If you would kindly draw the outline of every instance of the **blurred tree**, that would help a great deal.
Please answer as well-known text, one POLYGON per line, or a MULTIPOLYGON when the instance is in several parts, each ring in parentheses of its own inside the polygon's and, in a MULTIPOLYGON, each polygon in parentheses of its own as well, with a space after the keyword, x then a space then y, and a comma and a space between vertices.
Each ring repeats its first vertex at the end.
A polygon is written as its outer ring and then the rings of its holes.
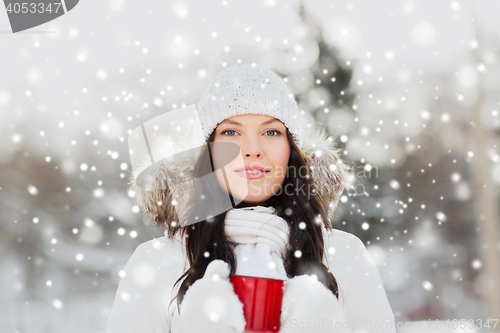
MULTIPOLYGON (((311 120, 325 128, 327 134, 335 136, 330 130, 328 124, 332 114, 340 108, 354 115, 353 102, 355 98, 355 94, 351 86, 353 71, 349 61, 344 60, 335 46, 329 44, 325 41, 319 19, 312 13, 307 11, 303 1, 299 6, 299 14, 301 21, 298 31, 298 42, 281 50, 276 50, 278 59, 282 59, 273 70, 284 79, 294 94, 300 109, 306 111, 306 120, 311 120), (283 59, 287 65, 283 66, 283 59), (287 63, 287 58, 292 60, 287 63)), ((336 145, 342 152, 345 147, 344 143, 336 139, 336 145)), ((333 220, 338 219, 344 209, 339 206, 333 220)), ((350 225, 343 224, 342 229, 352 229, 350 225)))
MULTIPOLYGON (((484 115, 491 104, 487 103, 492 99, 497 102, 497 94, 492 95, 490 91, 491 87, 491 81, 487 82, 486 75, 479 75, 479 80, 477 86, 478 96, 472 108, 469 131, 471 140, 470 147, 475 156, 471 161, 471 170, 476 196, 476 218, 479 224, 481 260, 484 266, 483 270, 485 279, 482 287, 486 289, 484 295, 486 299, 488 318, 497 318, 500 313, 500 260, 499 223, 497 186, 492 176, 493 172, 493 166, 492 159, 488 157, 489 152, 496 150, 495 130, 499 128, 487 124, 484 115)), ((491 41, 485 36, 474 14, 472 21, 478 47, 471 49, 472 60, 478 70, 484 71, 483 58, 491 41)), ((498 74, 494 68, 487 74, 492 75, 498 74)), ((500 325, 496 325, 495 332, 500 332, 500 325)), ((498 162, 498 155, 494 158, 498 162)), ((497 41, 498 37, 492 40, 497 41)))
POLYGON ((323 118, 328 116, 328 107, 335 108, 341 106, 347 106, 351 111, 355 95, 351 87, 351 82, 353 74, 353 70, 351 66, 346 65, 346 61, 341 56, 337 48, 327 43, 324 38, 322 29, 319 24, 320 20, 311 13, 307 12, 303 2, 301 2, 299 14, 303 23, 309 32, 308 38, 313 39, 318 46, 319 52, 317 60, 311 67, 311 71, 314 76, 314 85, 303 93, 297 96, 297 100, 299 104, 311 89, 323 88, 329 93, 329 105, 322 105, 311 110, 315 114, 315 118, 321 122, 323 118))

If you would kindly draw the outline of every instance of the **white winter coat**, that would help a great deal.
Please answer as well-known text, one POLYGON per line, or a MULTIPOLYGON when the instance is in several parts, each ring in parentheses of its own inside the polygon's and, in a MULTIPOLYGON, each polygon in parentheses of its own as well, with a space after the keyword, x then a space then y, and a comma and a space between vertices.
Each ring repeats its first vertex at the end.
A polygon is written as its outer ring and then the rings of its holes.
MULTIPOLYGON (((108 333, 171 333, 172 316, 178 316, 175 299, 169 308, 170 301, 177 293, 180 283, 172 290, 173 285, 189 266, 181 238, 170 239, 165 236, 140 244, 132 255, 125 268, 126 275, 120 281, 108 321, 108 333)), ((325 241, 325 253, 324 262, 336 278, 339 288, 339 301, 344 311, 345 318, 352 332, 396 333, 394 316, 389 303, 377 268, 361 240, 352 234, 335 229, 329 232, 323 227, 323 234, 325 241)), ((322 304, 310 304, 319 308, 322 304)))
MULTIPOLYGON (((109 317, 108 326, 108 333, 167 333, 171 331, 173 316, 178 316, 176 300, 169 306, 171 300, 178 292, 179 284, 172 290, 174 283, 189 267, 182 240, 178 238, 161 237, 139 245, 125 267, 126 275, 121 279, 109 317)), ((377 268, 362 242, 352 234, 337 230, 328 232, 323 225, 323 236, 325 241, 324 262, 336 278, 339 288, 339 301, 344 311, 345 318, 349 325, 351 332, 395 333, 394 317, 377 268)), ((185 155, 185 161, 155 163, 154 168, 145 169, 154 176, 154 183, 148 189, 138 186, 133 172, 129 174, 130 185, 129 189, 135 193, 134 200, 151 221, 167 230, 171 228, 169 221, 186 221, 178 213, 189 212, 193 201, 191 199, 196 191, 191 181, 179 182, 176 190, 165 186, 171 174, 190 175, 190 168, 193 164, 193 157, 185 155), (174 206, 166 204, 174 200, 178 203, 174 206)), ((331 220, 344 189, 353 190, 353 179, 348 172, 352 169, 341 160, 340 150, 336 148, 333 139, 321 131, 304 131, 304 146, 302 150, 308 157, 308 165, 311 169, 313 182, 321 191, 324 201, 328 203, 327 219, 331 220)), ((323 304, 315 304, 311 301, 310 307, 321 307, 323 304)), ((137 168, 141 171, 150 164, 137 168)))

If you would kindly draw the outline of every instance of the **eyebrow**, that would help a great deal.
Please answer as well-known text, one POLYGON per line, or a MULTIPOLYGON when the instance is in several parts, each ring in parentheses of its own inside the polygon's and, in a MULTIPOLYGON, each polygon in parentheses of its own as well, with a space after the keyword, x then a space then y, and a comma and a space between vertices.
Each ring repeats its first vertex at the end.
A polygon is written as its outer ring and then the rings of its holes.
MULTIPOLYGON (((221 124, 228 123, 230 124, 242 126, 242 124, 236 121, 230 120, 231 119, 227 119, 220 123, 221 124)), ((281 122, 278 119, 274 118, 272 119, 271 119, 262 123, 261 125, 265 125, 270 124, 274 122, 281 122)))

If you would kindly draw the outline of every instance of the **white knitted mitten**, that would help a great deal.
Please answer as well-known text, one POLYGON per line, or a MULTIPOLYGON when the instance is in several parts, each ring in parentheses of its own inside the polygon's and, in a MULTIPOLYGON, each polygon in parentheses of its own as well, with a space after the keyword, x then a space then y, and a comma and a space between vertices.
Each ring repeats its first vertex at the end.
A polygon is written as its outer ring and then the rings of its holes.
POLYGON ((298 333, 321 332, 350 333, 341 305, 333 293, 328 289, 319 281, 308 275, 300 275, 292 278, 284 282, 282 311, 281 314, 280 333, 298 333))
POLYGON ((199 279, 188 288, 180 307, 180 314, 178 318, 174 315, 172 323, 172 333, 243 333, 246 325, 243 312, 243 305, 239 300, 229 279, 229 275, 230 271, 227 263, 221 260, 213 260, 208 266, 203 278, 199 279))

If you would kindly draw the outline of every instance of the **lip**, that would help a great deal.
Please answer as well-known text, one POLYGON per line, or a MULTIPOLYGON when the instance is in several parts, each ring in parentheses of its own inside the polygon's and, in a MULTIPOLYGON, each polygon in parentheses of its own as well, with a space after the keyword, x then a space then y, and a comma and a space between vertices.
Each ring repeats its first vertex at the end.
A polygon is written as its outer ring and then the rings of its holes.
POLYGON ((265 168, 258 166, 248 166, 250 165, 243 167, 235 170, 235 173, 239 176, 243 178, 252 179, 256 179, 264 177, 266 174, 270 172, 270 170, 266 170, 265 168), (244 172, 243 171, 246 170, 254 170, 263 171, 261 172, 252 174, 244 172))

